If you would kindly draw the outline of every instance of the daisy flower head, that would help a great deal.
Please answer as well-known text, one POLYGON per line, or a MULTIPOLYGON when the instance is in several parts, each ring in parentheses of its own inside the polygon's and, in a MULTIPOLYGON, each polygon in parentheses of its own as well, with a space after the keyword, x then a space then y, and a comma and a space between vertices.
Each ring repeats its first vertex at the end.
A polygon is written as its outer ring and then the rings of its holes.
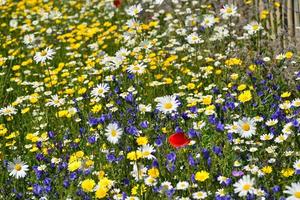
POLYGON ((58 95, 54 94, 56 95, 52 95, 51 97, 52 99, 47 102, 46 105, 46 106, 50 106, 59 107, 65 103, 65 99, 63 98, 59 98, 58 95))
POLYGON ((48 60, 52 60, 53 56, 55 53, 55 51, 49 47, 47 47, 47 48, 40 52, 36 52, 35 56, 34 57, 35 62, 38 63, 45 63, 47 59, 48 60))
POLYGON ((173 111, 177 111, 177 107, 178 108, 180 104, 178 100, 176 100, 176 96, 174 95, 170 96, 172 95, 168 95, 166 96, 160 97, 156 100, 158 100, 157 109, 165 114, 175 112, 173 111))
POLYGON ((294 162, 293 166, 295 170, 300 170, 300 159, 298 159, 298 160, 294 162))
POLYGON ((5 107, 0 109, 0 116, 11 116, 17 113, 17 109, 12 106, 8 105, 10 106, 5 107))
POLYGON ((8 170, 10 173, 9 175, 14 177, 18 179, 20 178, 24 178, 26 176, 26 172, 30 169, 28 169, 29 166, 19 158, 17 158, 12 161, 14 162, 9 162, 8 165, 8 170))
POLYGON ((249 138, 256 133, 256 124, 254 120, 250 118, 244 118, 240 120, 239 120, 236 125, 237 125, 237 131, 243 139, 244 138, 249 138))
POLYGON ((138 63, 139 64, 130 65, 127 69, 127 70, 129 73, 138 74, 143 74, 145 72, 146 66, 142 64, 138 63))
POLYGON ((216 21, 214 16, 212 15, 205 15, 203 21, 202 20, 201 26, 206 27, 204 28, 208 27, 212 27, 215 23, 216 21))
POLYGON ((237 7, 233 5, 227 5, 223 6, 220 10, 220 13, 223 19, 228 19, 229 17, 238 16, 237 13, 237 7))
POLYGON ((203 191, 199 191, 197 192, 196 192, 192 194, 194 200, 195 199, 205 199, 207 197, 207 193, 203 191))
POLYGON ((238 193, 238 196, 243 197, 241 196, 246 196, 249 192, 250 194, 254 193, 255 189, 254 190, 255 179, 250 177, 249 175, 245 175, 247 176, 243 176, 239 181, 234 184, 235 189, 234 190, 235 193, 238 193))
POLYGON ((127 14, 131 16, 137 17, 138 14, 143 10, 141 4, 137 4, 139 5, 134 5, 130 7, 126 10, 127 14))
POLYGON ((108 84, 104 83, 100 83, 102 84, 98 84, 95 88, 92 89, 91 93, 92 97, 94 97, 98 99, 100 97, 105 97, 105 93, 108 92, 109 88, 108 84))
POLYGON ((187 40, 189 44, 197 44, 202 43, 204 42, 196 32, 195 32, 191 33, 191 34, 187 36, 186 40, 187 40))
POLYGON ((123 133, 122 129, 120 128, 119 127, 117 123, 110 123, 105 130, 105 134, 106 136, 108 141, 114 144, 118 143, 119 139, 120 139, 123 133))
POLYGON ((252 35, 263 29, 262 25, 255 21, 251 22, 251 23, 246 25, 245 27, 244 25, 244 29, 249 33, 247 34, 252 35))
POLYGON ((291 186, 286 186, 286 190, 284 190, 284 193, 288 194, 291 196, 287 197, 287 200, 299 200, 300 198, 300 182, 296 182, 298 183, 292 183, 291 186))
POLYGON ((177 183, 176 188, 178 190, 184 190, 188 189, 189 185, 190 184, 186 181, 181 181, 177 183))

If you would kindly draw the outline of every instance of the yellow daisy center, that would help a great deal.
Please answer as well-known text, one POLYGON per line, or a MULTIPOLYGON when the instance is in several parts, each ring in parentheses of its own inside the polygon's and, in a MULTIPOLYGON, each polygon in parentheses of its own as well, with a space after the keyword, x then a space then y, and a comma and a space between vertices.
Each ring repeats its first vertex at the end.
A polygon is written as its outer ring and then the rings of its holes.
POLYGON ((243 190, 244 190, 248 191, 251 187, 251 185, 250 184, 246 184, 243 186, 243 190))
POLYGON ((103 93, 103 89, 101 88, 99 88, 98 91, 99 94, 103 93))
POLYGON ((46 56, 47 54, 47 52, 46 51, 42 51, 41 54, 41 56, 46 56))
POLYGON ((294 195, 296 198, 300 198, 300 191, 298 191, 294 193, 294 195))
POLYGON ((116 130, 112 130, 111 133, 111 134, 114 138, 117 134, 117 131, 116 130))
POLYGON ((169 102, 165 104, 164 107, 166 109, 171 109, 173 107, 172 103, 169 102))
POLYGON ((23 167, 19 164, 17 164, 16 163, 15 168, 16 171, 20 171, 22 168, 23 167))
POLYGON ((242 126, 242 129, 245 131, 249 131, 250 129, 250 125, 248 123, 244 123, 242 126))

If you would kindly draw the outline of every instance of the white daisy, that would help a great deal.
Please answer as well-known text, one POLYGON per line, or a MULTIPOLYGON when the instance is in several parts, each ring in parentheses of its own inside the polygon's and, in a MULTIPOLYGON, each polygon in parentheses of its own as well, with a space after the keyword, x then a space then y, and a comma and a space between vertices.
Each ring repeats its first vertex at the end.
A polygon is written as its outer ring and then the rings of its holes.
POLYGON ((187 36, 186 40, 187 40, 189 44, 197 44, 205 42, 199 37, 201 36, 198 36, 198 34, 194 32, 195 33, 191 33, 191 34, 187 36))
POLYGON ((156 179, 150 176, 144 179, 146 180, 144 181, 146 185, 151 186, 155 186, 157 183, 156 179))
POLYGON ((165 181, 161 183, 160 189, 160 193, 164 193, 164 192, 172 189, 173 187, 171 183, 167 181, 165 181))
POLYGON ((155 152, 155 148, 152 146, 148 144, 144 145, 143 146, 138 148, 138 150, 142 152, 142 156, 143 158, 152 159, 156 157, 151 154, 154 152, 155 152))
POLYGON ((0 116, 11 116, 17 113, 17 109, 12 106, 8 105, 10 106, 5 107, 0 109, 0 116))
POLYGON ((274 136, 271 134, 264 134, 260 136, 260 139, 263 141, 268 141, 272 139, 273 139, 274 136))
POLYGON ((145 72, 146 66, 142 64, 138 63, 139 64, 130 65, 127 69, 128 72, 135 74, 143 74, 145 72))
POLYGON ((291 195, 285 200, 300 200, 300 182, 296 182, 298 183, 292 183, 291 186, 286 186, 286 191, 285 189, 284 193, 289 194, 291 195))
POLYGON ((292 102, 292 105, 295 107, 300 107, 300 98, 296 98, 298 99, 294 99, 292 102))
POLYGON ((251 22, 251 23, 246 25, 245 27, 244 25, 244 29, 249 33, 247 34, 252 35, 263 29, 262 25, 255 21, 251 22))
POLYGON ((65 99, 63 98, 59 98, 58 95, 54 94, 56 95, 52 95, 51 98, 53 99, 51 99, 44 105, 49 106, 59 107, 65 103, 65 99))
POLYGON ((105 130, 105 134, 107 138, 108 141, 114 144, 118 143, 118 142, 121 137, 121 136, 123 133, 122 129, 118 127, 117 123, 110 123, 105 130))
POLYGON ((168 96, 161 97, 157 98, 158 102, 157 107, 157 109, 165 114, 169 113, 173 113, 171 112, 176 111, 179 105, 179 103, 177 99, 176 101, 176 96, 173 95, 173 96, 168 95, 168 96))
POLYGON ((267 126, 273 126, 277 124, 278 122, 278 120, 276 119, 269 119, 266 123, 267 126))
POLYGON ((249 193, 251 194, 253 193, 255 189, 254 190, 255 179, 250 177, 249 175, 245 175, 247 176, 243 176, 239 181, 234 184, 235 189, 234 190, 235 193, 238 193, 238 196, 245 196, 249 193))
POLYGON ((8 165, 8 170, 10 173, 9 175, 14 177, 18 179, 20 178, 24 178, 26 175, 26 171, 30 170, 28 168, 29 166, 19 158, 17 158, 12 161, 14 162, 9 162, 8 165))
POLYGON ((194 199, 205 199, 207 197, 207 193, 203 191, 199 191, 192 194, 192 195, 194 199))
POLYGON ((288 135, 286 134, 280 134, 280 135, 276 137, 274 141, 277 143, 281 143, 285 141, 288 137, 288 135))
POLYGON ((98 84, 95 88, 92 89, 91 93, 92 97, 94 97, 98 99, 100 97, 105 97, 104 93, 105 94, 107 91, 108 93, 109 88, 108 84, 104 83, 100 83, 102 84, 98 84))
POLYGON ((35 57, 34 55, 34 59, 36 62, 37 63, 42 62, 40 63, 45 63, 46 60, 50 60, 52 59, 54 54, 55 54, 55 51, 48 47, 46 49, 40 52, 36 52, 35 57))
POLYGON ((225 7, 224 5, 220 11, 220 13, 223 19, 228 19, 230 17, 234 16, 238 16, 237 13, 237 7, 233 5, 225 5, 225 7))
POLYGON ((139 111, 144 114, 144 113, 149 112, 151 112, 151 108, 152 109, 150 104, 148 105, 140 104, 139 107, 139 111))
POLYGON ((131 16, 137 17, 138 14, 143 10, 141 5, 139 3, 138 5, 134 5, 130 7, 128 7, 130 8, 126 10, 127 14, 131 16))
POLYGON ((256 124, 254 120, 250 118, 244 118, 240 120, 236 123, 237 127, 237 133, 239 133, 242 138, 249 138, 256 133, 256 124))
POLYGON ((35 40, 35 38, 34 34, 29 34, 25 35, 23 40, 24 44, 29 45, 29 44, 33 44, 35 40))
POLYGON ((215 23, 216 21, 214 16, 212 15, 205 15, 203 20, 201 24, 202 26, 206 28, 207 27, 212 27, 215 23))
POLYGON ((186 181, 181 181, 177 183, 176 188, 178 190, 185 190, 189 187, 189 183, 186 181))
POLYGON ((295 170, 300 170, 300 159, 298 159, 298 160, 294 162, 293 166, 295 170))

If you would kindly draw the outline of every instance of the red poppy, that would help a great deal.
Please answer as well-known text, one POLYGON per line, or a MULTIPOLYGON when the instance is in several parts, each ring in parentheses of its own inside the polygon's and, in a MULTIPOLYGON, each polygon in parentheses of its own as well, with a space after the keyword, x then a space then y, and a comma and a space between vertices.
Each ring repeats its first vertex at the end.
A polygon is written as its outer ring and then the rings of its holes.
POLYGON ((114 2, 113 3, 116 8, 119 8, 121 5, 121 0, 114 0, 114 2))
POLYGON ((180 133, 175 133, 169 136, 168 140, 171 145, 175 148, 182 147, 187 146, 185 145, 189 144, 190 140, 185 134, 186 133, 178 132, 180 133))

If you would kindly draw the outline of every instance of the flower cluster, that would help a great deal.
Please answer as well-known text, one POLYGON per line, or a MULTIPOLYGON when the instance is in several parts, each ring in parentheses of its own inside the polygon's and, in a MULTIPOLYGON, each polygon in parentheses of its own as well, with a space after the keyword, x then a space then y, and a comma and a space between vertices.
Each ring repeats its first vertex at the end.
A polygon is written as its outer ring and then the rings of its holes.
POLYGON ((239 6, 232 4, 223 5, 213 0, 126 0, 51 1, 47 0, 0 0, 0 36, 1 40, 0 63, 0 199, 112 199, 116 200, 161 199, 187 200, 192 199, 207 199, 226 200, 245 199, 249 200, 280 199, 300 200, 300 65, 296 50, 292 48, 275 48, 268 28, 281 7, 279 1, 269 3, 265 10, 258 9, 252 1, 239 1, 239 6), (251 15, 247 11, 256 12, 251 15))

